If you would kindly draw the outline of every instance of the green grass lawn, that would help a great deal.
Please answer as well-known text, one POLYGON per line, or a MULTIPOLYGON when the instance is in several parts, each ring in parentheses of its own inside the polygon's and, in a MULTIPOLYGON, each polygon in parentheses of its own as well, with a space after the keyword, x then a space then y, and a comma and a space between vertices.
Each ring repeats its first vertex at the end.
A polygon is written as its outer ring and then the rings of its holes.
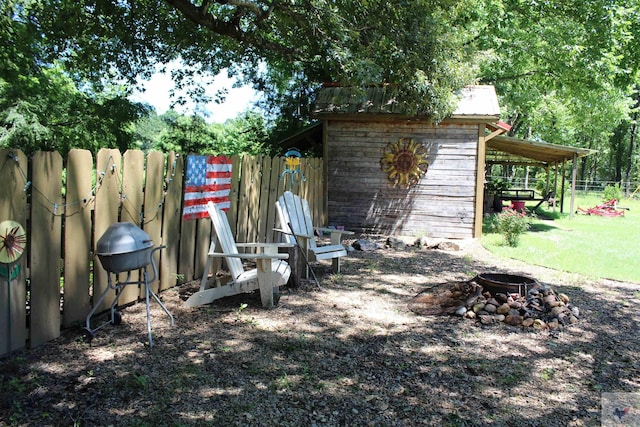
MULTIPOLYGON (((571 219, 568 214, 570 203, 566 200, 564 214, 547 209, 538 211, 544 214, 532 219, 530 230, 523 234, 517 247, 510 247, 503 243, 503 237, 489 229, 487 220, 483 232, 482 243, 487 249, 498 255, 521 260, 531 264, 539 265, 569 272, 574 272, 594 277, 636 282, 640 283, 640 200, 622 200, 618 205, 629 208, 622 217, 604 217, 575 214, 571 219)), ((588 208, 603 203, 599 196, 581 196, 576 199, 575 207, 588 208)), ((534 206, 535 202, 529 202, 527 206, 534 206)))

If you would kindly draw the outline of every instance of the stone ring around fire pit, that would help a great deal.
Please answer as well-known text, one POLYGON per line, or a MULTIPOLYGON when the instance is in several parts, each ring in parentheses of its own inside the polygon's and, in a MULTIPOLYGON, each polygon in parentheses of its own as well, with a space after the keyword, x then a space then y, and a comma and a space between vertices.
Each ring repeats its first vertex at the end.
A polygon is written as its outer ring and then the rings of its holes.
POLYGON ((525 276, 489 273, 479 275, 468 281, 444 283, 421 292, 409 301, 408 308, 419 315, 431 315, 454 314, 464 318, 477 320, 484 325, 503 322, 509 325, 540 330, 547 329, 553 330, 576 323, 581 315, 579 309, 571 304, 566 294, 558 293, 550 286, 539 282, 535 279, 525 276))

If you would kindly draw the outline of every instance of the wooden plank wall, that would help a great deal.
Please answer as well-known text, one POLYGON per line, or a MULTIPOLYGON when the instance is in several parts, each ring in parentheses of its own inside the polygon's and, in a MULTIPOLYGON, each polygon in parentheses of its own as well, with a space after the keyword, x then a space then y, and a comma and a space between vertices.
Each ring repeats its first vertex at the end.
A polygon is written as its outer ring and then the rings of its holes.
MULTIPOLYGON (((9 286, 0 284, 0 316, 12 315, 0 320, 0 355, 29 346, 34 347, 57 337, 63 328, 83 327, 87 313, 110 282, 96 254, 96 243, 109 226, 116 222, 131 222, 142 228, 152 237, 155 246, 167 246, 154 254, 160 277, 153 284, 154 289, 164 290, 183 282, 199 279, 202 275, 211 236, 211 225, 208 219, 182 221, 182 198, 186 159, 184 155, 128 150, 123 154, 113 149, 101 149, 95 159, 87 150, 71 150, 65 164, 59 153, 37 152, 30 161, 20 150, 3 150, 0 155, 0 220, 12 219, 22 224, 27 232, 27 253, 19 260, 20 274, 9 286)), ((323 159, 301 159, 301 174, 285 175, 285 158, 233 156, 231 208, 227 214, 239 242, 270 242, 275 240, 275 199, 289 189, 308 198, 317 225, 324 225, 323 159)), ((141 286, 132 285, 124 288, 119 300, 120 305, 136 302, 143 296, 141 286)), ((107 310, 116 294, 110 290, 98 311, 107 310)), ((133 281, 141 280, 140 272, 133 271, 129 279, 133 281)))
POLYGON ((388 234, 450 238, 473 238, 475 207, 478 130, 478 124, 447 124, 433 125, 417 122, 372 122, 330 121, 328 125, 327 142, 325 146, 325 157, 327 165, 328 206, 329 224, 342 225, 351 230, 388 234), (386 145, 406 136, 426 146, 430 168, 417 185, 409 188, 394 188, 380 168, 380 159, 386 145))
POLYGON ((286 191, 291 191, 308 199, 316 226, 325 225, 326 212, 324 201, 324 181, 322 177, 323 160, 319 158, 301 159, 300 169, 301 174, 286 173, 286 166, 284 158, 253 157, 245 156, 242 161, 234 162, 234 177, 237 172, 240 176, 237 190, 232 189, 232 208, 228 213, 232 228, 236 230, 236 237, 238 242, 273 242, 278 238, 273 231, 276 222, 275 205, 276 199, 286 191), (241 167, 236 172, 237 166, 241 167))

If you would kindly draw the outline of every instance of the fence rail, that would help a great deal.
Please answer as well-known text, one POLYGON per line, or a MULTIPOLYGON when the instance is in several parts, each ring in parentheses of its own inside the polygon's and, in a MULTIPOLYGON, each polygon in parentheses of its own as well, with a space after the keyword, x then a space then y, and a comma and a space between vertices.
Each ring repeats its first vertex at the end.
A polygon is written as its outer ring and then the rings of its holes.
MULTIPOLYGON (((606 187, 619 185, 621 189, 624 188, 625 184, 620 182, 599 180, 600 181, 586 180, 576 180, 576 190, 582 192, 592 192, 596 193, 604 191, 606 187)), ((516 188, 531 189, 535 189, 540 180, 533 177, 527 179, 520 177, 516 177, 508 180, 511 187, 516 188)), ((640 182, 636 181, 629 182, 629 193, 636 195, 640 192, 640 182)), ((488 179, 493 181, 504 180, 504 176, 489 176, 488 179)), ((571 185, 568 179, 565 184, 567 187, 571 185)), ((547 183, 541 180, 541 184, 545 184, 547 183)))
MULTIPOLYGON (((27 233, 27 250, 15 265, 4 267, 18 273, 14 280, 0 275, 0 334, 0 355, 25 347, 35 347, 58 337, 62 329, 81 325, 92 306, 92 295, 100 295, 108 285, 108 278, 95 254, 95 243, 110 225, 119 221, 133 222, 150 235, 156 245, 166 245, 165 249, 155 253, 160 279, 152 285, 156 291, 171 288, 181 281, 191 281, 202 276, 211 233, 210 221, 206 219, 182 221, 182 209, 186 158, 179 154, 130 150, 123 153, 113 149, 101 149, 95 159, 87 150, 71 150, 65 162, 57 152, 38 152, 29 160, 20 150, 0 149, 0 221, 11 219, 23 225, 27 233)), ((314 219, 321 225, 327 220, 322 159, 301 159, 300 174, 292 178, 286 174, 285 158, 254 156, 234 156, 232 169, 231 208, 227 214, 239 242, 274 241, 275 201, 285 190, 291 189, 309 200, 314 219)), ((118 301, 123 305, 141 299, 141 290, 127 285, 118 301)), ((101 310, 107 308, 111 298, 107 298, 101 310)), ((136 272, 132 272, 131 280, 137 280, 136 272)))

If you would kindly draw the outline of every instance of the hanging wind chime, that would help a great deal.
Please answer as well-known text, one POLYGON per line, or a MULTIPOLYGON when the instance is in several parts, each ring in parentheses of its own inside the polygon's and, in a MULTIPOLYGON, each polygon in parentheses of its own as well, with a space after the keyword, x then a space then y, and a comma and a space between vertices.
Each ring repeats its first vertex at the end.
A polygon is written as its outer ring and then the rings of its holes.
POLYGON ((290 191, 294 192, 293 191, 294 182, 296 176, 300 177, 302 182, 306 181, 304 175, 300 169, 301 157, 300 151, 296 148, 290 148, 285 154, 285 169, 281 175, 281 179, 284 179, 285 175, 289 175, 290 179, 290 191))

